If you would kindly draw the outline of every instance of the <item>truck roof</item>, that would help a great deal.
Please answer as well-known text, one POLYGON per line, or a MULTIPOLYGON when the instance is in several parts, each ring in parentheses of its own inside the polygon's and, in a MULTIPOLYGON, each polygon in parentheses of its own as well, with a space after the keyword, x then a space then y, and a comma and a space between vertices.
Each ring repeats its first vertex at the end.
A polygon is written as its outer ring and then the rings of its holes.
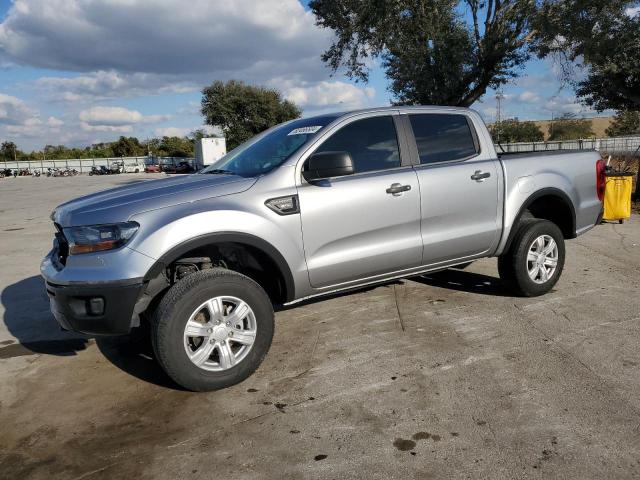
POLYGON ((344 116, 363 113, 372 113, 381 111, 396 110, 400 109, 405 110, 421 110, 419 111, 430 110, 438 111, 447 110, 451 110, 463 112, 473 111, 472 109, 465 107, 461 107, 440 105, 406 105, 408 106, 401 105, 395 106, 390 106, 373 107, 336 112, 332 112, 310 116, 304 118, 314 118, 334 116, 336 119, 344 116))

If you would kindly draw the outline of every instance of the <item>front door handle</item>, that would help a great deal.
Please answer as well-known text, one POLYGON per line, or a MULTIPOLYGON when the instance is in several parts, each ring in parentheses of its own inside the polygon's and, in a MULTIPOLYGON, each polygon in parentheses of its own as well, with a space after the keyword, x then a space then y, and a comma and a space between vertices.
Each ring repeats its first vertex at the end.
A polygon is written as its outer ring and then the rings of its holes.
POLYGON ((488 172, 483 172, 479 170, 476 170, 473 175, 472 174, 470 178, 478 182, 483 182, 484 180, 485 179, 490 177, 490 173, 488 172))
POLYGON ((402 185, 399 183, 393 183, 390 187, 386 189, 386 193, 391 194, 395 196, 399 196, 402 192, 411 190, 411 186, 409 185, 402 185))

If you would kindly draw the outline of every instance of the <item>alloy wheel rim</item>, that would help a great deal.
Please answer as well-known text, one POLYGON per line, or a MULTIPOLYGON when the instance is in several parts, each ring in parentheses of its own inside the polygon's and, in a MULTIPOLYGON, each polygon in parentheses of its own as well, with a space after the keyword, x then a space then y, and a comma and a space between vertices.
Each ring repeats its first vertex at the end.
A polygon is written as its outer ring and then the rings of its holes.
POLYGON ((526 261, 528 274, 531 280, 538 284, 544 284, 553 276, 557 268, 558 260, 558 246, 554 239, 548 235, 541 235, 534 240, 529 248, 526 261))
POLYGON ((254 312, 246 302, 236 297, 228 296, 218 296, 203 302, 190 316, 185 326, 183 337, 185 351, 190 361, 199 368, 209 371, 224 371, 232 368, 244 360, 251 350, 256 338, 257 324, 254 312))

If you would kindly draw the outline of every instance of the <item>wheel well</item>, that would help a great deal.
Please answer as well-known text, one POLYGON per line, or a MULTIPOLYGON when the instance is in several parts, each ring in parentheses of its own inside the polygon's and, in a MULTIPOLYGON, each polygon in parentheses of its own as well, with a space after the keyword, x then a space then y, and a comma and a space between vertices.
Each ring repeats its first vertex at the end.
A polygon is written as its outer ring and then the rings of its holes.
POLYGON ((290 300, 293 296, 292 280, 274 257, 257 246, 237 241, 215 241, 210 243, 200 242, 192 247, 182 248, 175 254, 158 262, 147 277, 148 285, 146 294, 151 298, 145 303, 149 305, 152 299, 186 276, 197 271, 215 268, 225 268, 245 275, 252 279, 264 289, 274 304, 281 304, 290 300))
POLYGON ((562 197, 552 194, 548 194, 537 197, 526 206, 526 211, 531 217, 548 220, 557 225, 563 233, 564 239, 575 238, 575 215, 570 203, 562 197))
POLYGON ((549 192, 539 192, 533 196, 525 203, 513 224, 507 241, 503 251, 508 251, 522 221, 531 218, 545 219, 550 221, 558 226, 566 239, 575 238, 575 213, 571 201, 562 194, 555 191, 549 192))

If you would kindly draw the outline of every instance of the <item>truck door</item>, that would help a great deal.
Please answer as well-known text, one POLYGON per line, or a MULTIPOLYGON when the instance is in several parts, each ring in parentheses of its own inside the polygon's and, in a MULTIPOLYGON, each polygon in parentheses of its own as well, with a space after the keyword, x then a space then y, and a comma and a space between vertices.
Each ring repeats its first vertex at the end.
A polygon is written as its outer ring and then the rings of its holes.
POLYGON ((311 286, 325 287, 364 279, 391 272, 419 266, 422 258, 422 242, 420 234, 420 197, 417 176, 408 159, 402 160, 393 114, 385 113, 353 120, 342 126, 320 145, 313 153, 344 151, 349 153, 353 161, 355 173, 310 183, 303 181, 298 191, 300 206, 305 254, 311 286))
POLYGON ((416 143, 410 141, 417 159, 415 168, 419 181, 421 193, 421 232, 424 246, 422 264, 429 265, 486 254, 499 239, 499 190, 498 161, 490 152, 480 152, 480 144, 471 119, 463 114, 420 113, 406 115, 416 143))

